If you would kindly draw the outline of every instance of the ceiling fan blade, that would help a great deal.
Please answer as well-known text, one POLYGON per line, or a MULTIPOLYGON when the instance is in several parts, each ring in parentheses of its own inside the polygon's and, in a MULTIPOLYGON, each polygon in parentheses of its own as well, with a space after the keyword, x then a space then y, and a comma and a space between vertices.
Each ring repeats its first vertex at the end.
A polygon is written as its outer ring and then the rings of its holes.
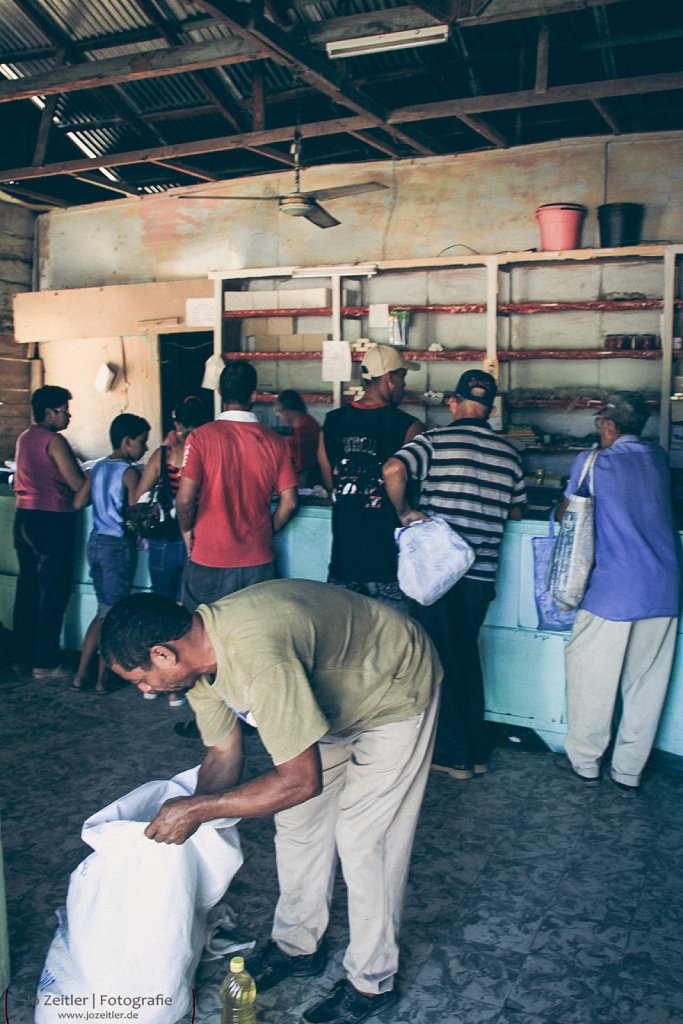
POLYGON ((214 200, 233 201, 231 200, 244 201, 279 201, 284 196, 226 196, 193 194, 177 195, 176 198, 183 199, 193 199, 214 200))
POLYGON ((329 228, 341 224, 338 220, 331 215, 322 207, 316 203, 312 203, 309 210, 304 217, 320 228, 329 228))
POLYGON ((307 193, 316 199, 326 200, 333 199, 345 196, 356 195, 368 192, 388 189, 389 186, 374 181, 352 185, 334 187, 327 189, 313 190, 307 193))

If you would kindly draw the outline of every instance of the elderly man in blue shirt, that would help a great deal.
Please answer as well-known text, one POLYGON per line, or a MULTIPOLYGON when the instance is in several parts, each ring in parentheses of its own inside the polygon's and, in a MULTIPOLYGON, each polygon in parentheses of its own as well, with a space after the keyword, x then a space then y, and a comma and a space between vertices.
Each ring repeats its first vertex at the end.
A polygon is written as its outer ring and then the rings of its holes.
MULTIPOLYGON (((613 746, 610 777, 623 796, 635 796, 654 741, 667 690, 675 648, 679 607, 679 575, 667 460, 661 446, 639 438, 649 416, 649 407, 641 392, 620 391, 610 395, 596 420, 602 444, 594 468, 595 526, 595 562, 566 653, 568 731, 565 746, 567 758, 557 759, 555 764, 589 786, 599 781, 601 760, 609 744, 617 694, 621 693, 622 709, 613 746)), ((582 453, 574 464, 558 517, 564 513, 570 496, 575 492, 587 453, 582 453)))

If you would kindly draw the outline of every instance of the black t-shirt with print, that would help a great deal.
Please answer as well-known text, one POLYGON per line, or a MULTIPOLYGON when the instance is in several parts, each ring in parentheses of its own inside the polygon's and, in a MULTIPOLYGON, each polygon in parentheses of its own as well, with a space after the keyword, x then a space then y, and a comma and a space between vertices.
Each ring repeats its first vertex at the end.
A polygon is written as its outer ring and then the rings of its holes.
POLYGON ((323 428, 326 453, 331 466, 334 486, 333 494, 332 525, 333 534, 330 576, 336 579, 363 582, 388 582, 397 580, 397 558, 393 530, 399 524, 382 482, 382 464, 403 445, 408 428, 416 419, 393 405, 365 406, 352 403, 327 414, 323 428))

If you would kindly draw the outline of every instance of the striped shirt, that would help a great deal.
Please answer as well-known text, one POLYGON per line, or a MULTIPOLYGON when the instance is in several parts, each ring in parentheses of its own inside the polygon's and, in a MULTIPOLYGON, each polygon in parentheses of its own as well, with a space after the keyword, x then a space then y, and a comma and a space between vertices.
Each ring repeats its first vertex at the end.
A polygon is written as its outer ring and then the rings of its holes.
POLYGON ((448 521, 467 541, 475 551, 475 560, 466 577, 475 580, 493 582, 497 572, 499 548, 507 518, 512 507, 521 507, 526 501, 522 463, 517 450, 493 431, 485 420, 467 418, 423 433, 398 451, 395 456, 406 468, 409 479, 419 481, 420 493, 417 508, 429 515, 438 514, 448 521))

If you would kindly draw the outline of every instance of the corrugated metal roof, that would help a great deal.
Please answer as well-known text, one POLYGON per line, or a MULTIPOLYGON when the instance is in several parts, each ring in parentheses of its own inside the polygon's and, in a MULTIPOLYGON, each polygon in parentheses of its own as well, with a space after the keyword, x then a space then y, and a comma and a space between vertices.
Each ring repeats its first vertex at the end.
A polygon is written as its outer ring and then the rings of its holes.
MULTIPOLYGON (((365 159, 378 152, 351 135, 327 131, 325 123, 366 109, 371 113, 418 105, 425 118, 388 124, 364 134, 387 144, 396 156, 452 152, 589 134, 683 129, 683 26, 681 0, 662 0, 646 6, 637 0, 602 5, 593 0, 491 0, 452 31, 450 41, 437 47, 404 49, 327 62, 319 33, 331 19, 365 35, 394 25, 435 23, 422 7, 398 0, 279 0, 275 7, 286 47, 317 47, 320 68, 327 70, 330 85, 319 87, 285 57, 214 65, 202 73, 165 71, 144 77, 146 53, 167 57, 178 48, 208 44, 231 37, 230 29, 196 0, 151 0, 158 17, 151 19, 135 0, 30 0, 0 0, 0 46, 5 78, 29 78, 46 73, 59 76, 61 49, 68 42, 67 65, 118 59, 125 71, 109 85, 76 89, 67 81, 58 102, 45 160, 48 164, 81 157, 65 131, 73 131, 89 152, 102 155, 213 138, 233 130, 218 106, 210 113, 212 89, 244 130, 251 129, 255 71, 264 74, 265 127, 323 123, 320 133, 307 132, 306 162, 365 159), (549 33, 547 83, 536 81, 540 14, 549 33), (621 87, 596 106, 594 94, 581 95, 581 82, 608 83, 617 76, 621 87), (577 90, 574 102, 539 106, 544 91, 563 84, 577 90), (477 100, 466 123, 446 106, 453 99, 466 106, 469 99, 477 100), (517 94, 527 99, 487 107, 478 99, 517 94), (125 78, 126 60, 140 54, 135 77, 125 78), (647 89, 648 79, 667 73, 672 81, 647 89), (628 90, 628 76, 642 76, 646 83, 628 90), (354 87, 354 103, 345 103, 344 91, 354 87), (430 104, 442 104, 432 115, 430 104)), ((222 155, 194 156, 194 164, 242 174, 268 167, 267 158, 234 150, 222 155)), ((119 173, 129 181, 178 182, 178 175, 142 164, 123 166, 119 173)), ((21 100, 23 150, 30 153, 31 131, 37 134, 40 115, 30 100, 21 100)), ((45 182, 69 199, 93 201, 92 189, 84 194, 62 174, 45 182)), ((32 167, 16 168, 25 155, 4 151, 4 167, 25 172, 21 180, 31 181, 32 167)), ((0 124, 12 138, 10 118, 16 105, 0 103, 0 124)))
POLYGON ((76 3, 72 0, 40 0, 40 4, 54 20, 58 26, 74 40, 80 40, 141 27, 150 23, 133 0, 88 0, 84 2, 76 3))
POLYGON ((0 0, 0 47, 4 50, 10 49, 21 50, 43 45, 48 42, 42 33, 36 28, 31 20, 10 0, 0 0))

